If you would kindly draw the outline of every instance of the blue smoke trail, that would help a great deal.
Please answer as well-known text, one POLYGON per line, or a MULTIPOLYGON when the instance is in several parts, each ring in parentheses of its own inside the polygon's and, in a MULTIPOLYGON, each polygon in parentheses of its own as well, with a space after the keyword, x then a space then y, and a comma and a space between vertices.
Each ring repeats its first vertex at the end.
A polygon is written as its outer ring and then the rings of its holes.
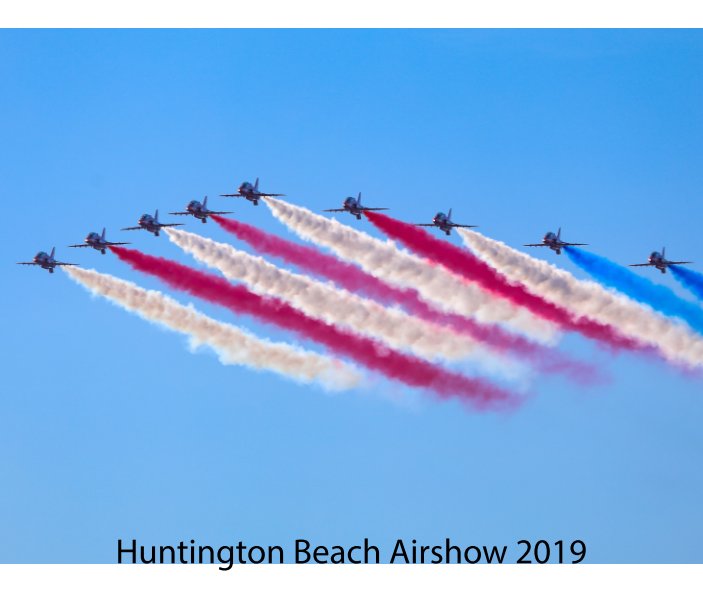
POLYGON ((699 332, 703 333, 703 310, 697 305, 680 298, 672 291, 665 287, 654 283, 636 274, 630 270, 597 255, 573 248, 565 247, 565 251, 574 262, 593 277, 605 285, 615 288, 626 295, 655 309, 669 316, 675 316, 685 320, 688 324, 699 332))
POLYGON ((669 268, 677 281, 701 300, 703 300, 703 274, 697 272, 692 270, 674 265, 669 268))

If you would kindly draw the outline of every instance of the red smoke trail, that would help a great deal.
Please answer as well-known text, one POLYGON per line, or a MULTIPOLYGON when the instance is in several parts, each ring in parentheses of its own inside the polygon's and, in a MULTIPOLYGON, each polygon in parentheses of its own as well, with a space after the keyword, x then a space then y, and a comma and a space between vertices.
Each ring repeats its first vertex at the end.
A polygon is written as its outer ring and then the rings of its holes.
POLYGON ((253 293, 243 285, 234 285, 221 277, 200 271, 170 260, 145 254, 136 250, 110 247, 111 251, 133 268, 156 277, 173 287, 227 308, 235 313, 248 314, 318 342, 333 351, 349 357, 369 368, 411 386, 426 388, 445 398, 455 396, 465 400, 471 400, 472 407, 484 409, 497 405, 501 407, 517 403, 514 396, 484 380, 469 378, 390 348, 372 339, 339 328, 308 316, 282 300, 253 293))
POLYGON ((501 352, 521 356, 545 370, 563 372, 584 383, 589 383, 598 378, 594 367, 565 358, 563 354, 557 354, 518 335, 507 332, 496 325, 482 324, 468 317, 454 313, 441 311, 426 303, 415 289, 393 286, 353 265, 309 246, 289 241, 245 223, 219 216, 213 218, 224 230, 244 241, 258 252, 275 256, 310 272, 334 281, 348 290, 365 294, 387 303, 397 303, 422 319, 448 326, 473 338, 501 352))
POLYGON ((553 322, 566 329, 571 330, 606 344, 610 347, 633 350, 644 350, 646 346, 617 332, 614 328, 585 317, 575 316, 567 310, 532 293, 521 284, 510 282, 501 274, 467 250, 433 237, 421 228, 396 220, 386 215, 367 211, 366 215, 373 224, 387 235, 400 241, 410 249, 466 279, 475 282, 487 291, 528 309, 536 315, 553 322))

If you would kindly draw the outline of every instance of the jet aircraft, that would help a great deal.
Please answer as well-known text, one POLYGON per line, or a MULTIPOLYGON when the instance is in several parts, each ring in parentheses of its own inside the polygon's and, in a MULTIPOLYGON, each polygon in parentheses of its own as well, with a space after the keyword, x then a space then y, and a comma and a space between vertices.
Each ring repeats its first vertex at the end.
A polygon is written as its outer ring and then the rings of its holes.
POLYGON ((560 237, 561 233, 561 228, 559 228, 556 234, 550 231, 545 234, 541 243, 537 244, 525 244, 526 247, 547 247, 555 252, 559 255, 561 254, 562 248, 566 247, 581 246, 589 245, 582 243, 571 243, 562 241, 560 237))
POLYGON ((259 182, 259 178, 257 177, 253 186, 250 182, 244 181, 238 188, 238 192, 230 194, 221 194, 222 197, 242 197, 252 202, 254 206, 258 205, 260 198, 265 196, 274 197, 282 197, 286 195, 279 193, 263 193, 258 190, 259 182))
POLYGON ((91 247, 96 250, 101 252, 104 256, 106 252, 106 248, 110 246, 123 245, 128 245, 128 242, 110 242, 105 239, 106 230, 104 227, 101 234, 94 232, 90 232, 84 239, 85 243, 81 244, 69 245, 68 247, 76 248, 87 247, 91 247))
POLYGON ((127 231, 144 229, 156 236, 159 236, 161 228, 167 227, 182 226, 184 223, 160 223, 158 219, 158 210, 156 210, 153 216, 147 213, 140 216, 137 226, 122 228, 121 231, 127 231))
POLYGON ((193 200, 188 203, 184 212, 171 212, 170 215, 190 215, 200 220, 206 224, 208 216, 230 214, 233 212, 225 211, 212 211, 207 208, 207 196, 205 196, 203 202, 193 200))
POLYGON ((456 227, 471 228, 478 226, 478 225, 455 224, 451 219, 452 209, 449 209, 448 213, 438 212, 434 217, 432 223, 419 223, 414 226, 432 227, 436 227, 443 231, 448 237, 451 233, 451 229, 456 227))
POLYGON ((341 208, 322 210, 326 212, 347 212, 353 215, 360 220, 363 212, 367 210, 372 211, 388 210, 390 208, 377 208, 365 207, 361 205, 361 193, 359 193, 357 198, 348 197, 344 200, 341 208))
POLYGON ((663 274, 665 274, 668 267, 672 265, 689 264, 693 262, 687 261, 671 261, 666 259, 665 254, 665 247, 663 247, 661 253, 657 251, 653 251, 648 258, 648 262, 643 264, 631 264, 630 267, 645 267, 652 266, 659 270, 663 274))
POLYGON ((51 253, 47 254, 46 252, 40 251, 36 254, 31 262, 18 262, 19 265, 35 265, 52 273, 57 266, 78 266, 78 264, 67 263, 58 261, 54 257, 55 251, 55 247, 53 247, 51 253))

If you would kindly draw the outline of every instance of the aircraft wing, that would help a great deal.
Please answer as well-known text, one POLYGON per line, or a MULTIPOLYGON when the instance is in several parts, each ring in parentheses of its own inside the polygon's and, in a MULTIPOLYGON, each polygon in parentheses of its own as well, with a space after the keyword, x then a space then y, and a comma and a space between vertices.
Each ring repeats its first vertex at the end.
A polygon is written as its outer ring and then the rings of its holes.
POLYGON ((458 228, 474 228, 478 227, 478 225, 474 225, 458 224, 453 223, 452 222, 451 227, 458 228))
POLYGON ((589 244, 581 243, 563 243, 560 245, 565 246, 586 246, 589 244))
POLYGON ((157 225, 159 229, 160 228, 169 227, 182 226, 185 224, 183 223, 168 223, 164 224, 160 223, 157 225))
POLYGON ((360 209, 362 209, 362 211, 376 211, 389 210, 389 208, 377 207, 365 207, 360 209))
POLYGON ((242 197, 244 196, 238 193, 234 193, 232 194, 221 194, 218 196, 225 197, 242 197))
POLYGON ((259 196, 264 197, 262 196, 275 197, 283 197, 287 195, 280 193, 255 193, 259 196))
POLYGON ((547 244, 541 243, 539 244, 524 244, 525 247, 547 247, 547 244))
POLYGON ((211 215, 218 215, 231 214, 234 212, 228 211, 209 211, 208 214, 211 215))
POLYGON ((325 212, 347 212, 348 210, 342 208, 338 208, 336 209, 328 209, 322 210, 325 212))
MULTIPOLYGON (((106 242, 105 245, 110 246, 123 245, 127 245, 132 244, 129 242, 106 242)), ((68 247, 72 247, 74 246, 70 246, 68 247)))
POLYGON ((38 263, 32 262, 18 262, 15 264, 20 265, 38 265, 38 263))
POLYGON ((414 226, 431 227, 436 227, 437 225, 433 223, 415 223, 414 226))
POLYGON ((670 265, 671 265, 690 264, 694 262, 689 261, 668 261, 666 262, 670 265))
POLYGON ((70 245, 66 247, 76 248, 91 247, 87 244, 74 244, 76 245, 70 245))
MULTIPOLYGON (((185 216, 192 214, 189 212, 169 212, 170 215, 187 215, 185 216)), ((163 226, 167 226, 165 225, 160 225, 163 226)))
POLYGON ((55 264, 57 266, 79 266, 79 264, 69 263, 56 261, 55 264))
POLYGON ((631 264, 627 266, 636 267, 642 267, 653 266, 653 264, 649 263, 646 263, 642 264, 631 264))
POLYGON ((133 227, 128 227, 120 229, 122 231, 129 231, 136 230, 140 230, 144 227, 138 226, 131 226, 133 227))

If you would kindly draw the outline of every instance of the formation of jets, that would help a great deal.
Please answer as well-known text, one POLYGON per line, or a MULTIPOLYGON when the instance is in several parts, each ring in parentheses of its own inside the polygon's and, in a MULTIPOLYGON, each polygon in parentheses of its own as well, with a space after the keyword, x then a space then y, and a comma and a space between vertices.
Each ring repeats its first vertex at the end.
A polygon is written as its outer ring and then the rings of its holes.
MULTIPOLYGON (((283 193, 267 193, 259 191, 259 177, 253 183, 245 181, 237 188, 237 193, 221 194, 220 197, 239 197, 247 200, 257 207, 262 197, 283 197, 283 193)), ((121 231, 145 230, 155 236, 159 236, 161 228, 183 226, 183 223, 160 223, 158 209, 152 215, 147 213, 140 215, 136 226, 124 227, 121 231)), ((215 211, 208 208, 208 199, 206 195, 202 202, 195 200, 189 202, 184 211, 169 213, 178 216, 192 216, 204 223, 213 215, 231 214, 231 211, 215 211)), ((360 192, 357 197, 346 197, 342 203, 341 207, 323 210, 325 212, 349 213, 359 221, 365 211, 382 211, 390 209, 383 207, 367 207, 362 205, 360 192)), ((566 242, 561 239, 561 227, 555 232, 549 231, 543 237, 541 243, 524 244, 528 247, 547 247, 559 256, 564 248, 589 245, 585 243, 566 242)), ((449 237, 453 228, 473 228, 477 225, 455 223, 452 219, 452 208, 446 214, 440 211, 434 215, 431 223, 416 223, 415 226, 438 228, 449 237)), ((104 255, 110 246, 128 245, 128 242, 114 242, 106 239, 106 228, 101 233, 91 232, 86 236, 83 243, 68 246, 73 248, 90 247, 104 255)), ((42 250, 36 254, 31 262, 20 262, 16 264, 38 266, 52 273, 57 266, 79 266, 75 264, 55 260, 55 247, 49 255, 42 250)), ((655 251, 650 254, 646 263, 628 265, 632 267, 653 267, 665 274, 669 266, 692 263, 688 261, 671 261, 666 259, 664 247, 661 252, 655 251)))

